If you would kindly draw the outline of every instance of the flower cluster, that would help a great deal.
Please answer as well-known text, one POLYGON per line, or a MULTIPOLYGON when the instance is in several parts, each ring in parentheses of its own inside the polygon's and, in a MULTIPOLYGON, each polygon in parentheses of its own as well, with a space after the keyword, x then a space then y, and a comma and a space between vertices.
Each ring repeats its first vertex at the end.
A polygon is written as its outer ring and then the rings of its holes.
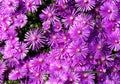
POLYGON ((6 84, 10 82, 13 84, 17 81, 17 84, 120 84, 120 15, 119 17, 120 11, 120 0, 0 0, 0 43, 0 84, 6 84))

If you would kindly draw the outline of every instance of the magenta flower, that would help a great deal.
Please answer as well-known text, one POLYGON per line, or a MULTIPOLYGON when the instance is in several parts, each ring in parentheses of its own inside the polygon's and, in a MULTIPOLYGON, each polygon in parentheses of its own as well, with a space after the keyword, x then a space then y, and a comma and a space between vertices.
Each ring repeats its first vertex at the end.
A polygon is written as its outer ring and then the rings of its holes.
POLYGON ((19 4, 19 0, 6 0, 2 2, 2 5, 4 9, 5 7, 5 11, 8 13, 10 13, 15 12, 19 4))
POLYGON ((9 80, 15 80, 20 79, 24 77, 26 73, 23 69, 15 69, 14 71, 13 69, 9 75, 9 80))
POLYGON ((88 11, 94 8, 96 3, 95 4, 95 0, 75 0, 76 4, 77 2, 76 6, 82 11, 88 11))
POLYGON ((71 40, 70 36, 68 32, 59 32, 58 38, 57 42, 58 41, 59 44, 60 42, 62 46, 62 43, 66 43, 64 45, 70 44, 69 43, 71 40))
POLYGON ((46 72, 43 72, 39 69, 34 69, 30 72, 29 76, 30 74, 29 84, 43 84, 44 80, 43 81, 44 73, 46 72))
POLYGON ((103 18, 108 20, 109 18, 109 20, 113 19, 117 19, 116 18, 118 14, 118 9, 114 2, 110 1, 112 2, 105 2, 100 8, 100 14, 103 18))
POLYGON ((53 29, 55 32, 59 32, 62 28, 62 25, 60 21, 56 22, 54 22, 53 25, 53 29))
POLYGON ((65 13, 67 14, 65 16, 61 16, 65 19, 62 19, 63 25, 64 23, 65 28, 67 28, 73 25, 74 20, 77 15, 78 10, 77 12, 74 8, 73 10, 67 10, 65 13))
POLYGON ((113 48, 116 52, 117 51, 120 49, 120 42, 119 44, 120 40, 119 36, 120 38, 120 36, 118 28, 117 30, 112 33, 109 37, 108 42, 108 44, 110 44, 111 51, 113 48))
POLYGON ((47 9, 42 10, 42 14, 39 15, 40 19, 43 20, 49 20, 51 22, 59 21, 59 20, 56 14, 54 5, 52 5, 46 8, 47 9))
POLYGON ((27 16, 23 14, 17 15, 17 18, 15 19, 15 23, 14 23, 16 26, 21 28, 24 27, 27 22, 27 16))
POLYGON ((5 24, 10 25, 12 21, 12 20, 10 16, 6 14, 7 15, 3 14, 0 14, 1 19, 0 17, 0 23, 1 25, 5 24))
POLYGON ((44 45, 43 45, 45 41, 45 36, 43 36, 43 32, 39 29, 35 29, 28 31, 25 36, 25 41, 29 48, 33 50, 37 50, 42 47, 44 47, 44 45))
POLYGON ((87 53, 86 54, 87 50, 87 45, 83 42, 78 40, 76 41, 72 41, 68 47, 67 51, 72 57, 72 55, 82 57, 80 58, 86 57, 87 53))
POLYGON ((46 30, 50 29, 51 22, 48 20, 46 22, 45 20, 42 24, 44 30, 46 30))
POLYGON ((28 50, 26 44, 22 43, 20 43, 16 49, 16 54, 15 52, 16 56, 15 57, 19 59, 24 59, 26 56, 28 52, 28 50))
POLYGON ((47 58, 47 54, 43 53, 39 55, 38 54, 36 58, 32 59, 32 62, 31 63, 34 69, 41 69, 44 68, 42 69, 46 68, 46 61, 48 61, 47 58), (47 60, 44 59, 45 57, 46 59, 47 60))
POLYGON ((36 2, 38 1, 34 0, 23 0, 25 4, 26 10, 29 12, 33 12, 37 11, 37 6, 36 2))
POLYGON ((12 31, 11 30, 13 30, 12 32, 15 30, 12 29, 14 28, 12 28, 8 25, 0 25, 0 31, 1 37, 0 35, 1 39, 1 40, 5 40, 8 39, 8 33, 12 31))
POLYGON ((69 32, 71 38, 75 40, 78 39, 83 40, 83 41, 87 40, 88 36, 89 38, 90 31, 89 27, 84 27, 78 24, 79 25, 76 24, 72 26, 71 26, 68 32, 69 32))

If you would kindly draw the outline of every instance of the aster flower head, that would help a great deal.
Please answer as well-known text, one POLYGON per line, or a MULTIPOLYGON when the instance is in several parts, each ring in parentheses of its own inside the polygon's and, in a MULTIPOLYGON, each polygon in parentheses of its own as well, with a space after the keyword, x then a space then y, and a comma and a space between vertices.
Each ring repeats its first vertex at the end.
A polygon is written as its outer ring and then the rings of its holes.
POLYGON ((102 73, 98 75, 98 79, 97 79, 100 84, 103 84, 106 79, 107 74, 103 73, 102 73))
POLYGON ((42 71, 40 70, 42 69, 34 69, 30 72, 29 76, 30 74, 29 84, 41 84, 45 81, 43 80, 44 74, 46 72, 42 71))
POLYGON ((11 71, 11 73, 9 75, 9 80, 15 80, 20 79, 24 77, 26 73, 24 70, 25 69, 21 69, 17 68, 17 69, 11 71))
POLYGON ((48 58, 46 57, 48 57, 47 54, 43 53, 38 55, 37 56, 36 58, 32 59, 31 65, 32 65, 34 69, 40 69, 46 71, 44 70, 48 70, 44 68, 47 68, 46 64, 47 66, 46 62, 48 58), (46 59, 45 60, 45 58, 46 58, 46 59))
POLYGON ((55 7, 54 5, 51 5, 46 8, 47 9, 42 10, 42 14, 39 15, 40 19, 43 20, 50 20, 50 22, 54 22, 59 20, 57 16, 55 10, 56 12, 55 7))
POLYGON ((112 2, 105 2, 100 8, 100 14, 103 18, 107 20, 116 19, 116 18, 118 14, 118 9, 114 2, 110 1, 112 2))
POLYGON ((84 11, 89 11, 94 8, 96 3, 95 4, 95 0, 75 0, 76 4, 77 2, 76 6, 77 6, 79 10, 84 11))
POLYGON ((15 11, 17 8, 19 4, 19 0, 4 0, 2 3, 4 9, 5 7, 5 11, 8 13, 10 13, 15 12, 15 11))
POLYGON ((17 18, 15 19, 15 23, 14 23, 16 26, 21 28, 24 27, 27 22, 27 16, 23 14, 17 15, 17 18))
POLYGON ((115 50, 116 51, 117 50, 118 51, 120 47, 119 48, 120 44, 119 45, 120 37, 119 39, 120 34, 119 29, 117 29, 117 30, 113 32, 110 36, 108 40, 109 40, 108 43, 109 45, 110 43, 110 48, 115 50))
POLYGON ((14 57, 15 51, 16 53, 16 49, 18 46, 20 44, 16 41, 6 41, 6 44, 4 50, 4 54, 6 58, 8 58, 11 57, 9 58, 14 57), (11 54, 10 55, 10 53, 11 53, 11 54), (9 57, 7 57, 7 56, 8 56, 9 57))
POLYGON ((67 10, 65 11, 66 15, 65 16, 61 16, 63 17, 62 21, 64 24, 65 28, 67 28, 73 25, 74 20, 77 15, 77 13, 78 11, 74 9, 72 10, 67 10))
POLYGON ((38 29, 33 29, 27 32, 25 36, 25 41, 26 43, 29 47, 30 48, 33 50, 37 50, 42 47, 43 47, 43 45, 45 41, 45 36, 43 36, 43 33, 40 29, 36 28, 38 29))
POLYGON ((18 47, 16 49, 16 54, 15 52, 16 56, 15 57, 19 59, 24 59, 26 57, 28 50, 27 46, 25 46, 27 45, 23 43, 19 43, 18 47))
POLYGON ((63 43, 66 43, 64 45, 70 44, 69 43, 71 40, 70 36, 68 32, 68 31, 64 32, 59 32, 58 37, 58 44, 59 42, 62 46, 63 43))
POLYGON ((45 20, 42 24, 44 30, 46 30, 50 29, 51 22, 48 20, 46 22, 45 20))
POLYGON ((117 28, 116 22, 108 20, 106 22, 106 20, 102 22, 103 24, 103 26, 105 30, 108 34, 109 36, 109 34, 114 32, 118 27, 117 28))
POLYGON ((26 10, 29 12, 33 12, 37 11, 37 7, 36 0, 23 0, 25 4, 26 10))
POLYGON ((50 33, 49 42, 48 44, 52 46, 53 47, 59 46, 58 45, 58 39, 59 33, 52 33, 51 35, 50 33))
MULTIPOLYGON (((13 29, 9 29, 11 30, 7 33, 7 40, 14 41, 18 41, 20 39, 17 37, 18 33, 13 29)), ((10 26, 10 28, 11 28, 11 27, 10 26)))
POLYGON ((71 38, 75 40, 78 39, 83 40, 81 41, 86 41, 89 36, 90 32, 90 29, 87 29, 90 27, 84 27, 78 24, 74 24, 76 25, 71 26, 68 32, 69 32, 71 38))
POLYGON ((11 17, 7 14, 0 14, 0 18, 1 16, 0 20, 0 24, 5 24, 10 25, 12 21, 11 17))
POLYGON ((88 83, 93 84, 94 84, 95 75, 89 72, 93 71, 92 70, 91 66, 83 66, 82 68, 81 66, 80 73, 80 83, 83 84, 90 84, 88 83))
POLYGON ((54 22, 53 25, 53 29, 55 32, 59 32, 62 28, 62 25, 60 21, 56 22, 54 22))
POLYGON ((69 72, 65 74, 67 74, 67 79, 64 84, 79 84, 80 80, 80 77, 78 73, 76 73, 72 72, 72 73, 69 72))
POLYGON ((87 53, 87 45, 85 44, 86 43, 79 40, 75 41, 72 41, 68 47, 67 52, 71 55, 77 56, 78 57, 85 58, 87 54, 86 51, 87 53))
MULTIPOLYGON (((14 32, 14 31, 13 27, 8 26, 10 25, 5 24, 4 25, 0 25, 0 30, 1 36, 1 40, 5 40, 9 38, 9 36, 10 32, 14 32)), ((15 33, 15 35, 16 35, 16 34, 15 33)))

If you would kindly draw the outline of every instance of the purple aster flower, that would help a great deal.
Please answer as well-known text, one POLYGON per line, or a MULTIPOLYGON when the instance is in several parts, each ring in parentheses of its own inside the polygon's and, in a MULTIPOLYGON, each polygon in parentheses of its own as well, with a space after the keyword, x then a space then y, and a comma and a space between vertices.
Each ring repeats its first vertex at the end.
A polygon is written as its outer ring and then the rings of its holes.
POLYGON ((58 39, 59 33, 52 33, 49 38, 49 43, 47 43, 53 47, 59 46, 58 45, 58 39))
POLYGON ((74 8, 73 10, 68 10, 64 13, 68 13, 64 16, 62 17, 65 19, 62 19, 63 25, 64 23, 65 28, 67 28, 73 25, 73 22, 75 18, 77 15, 78 10, 77 12, 74 8))
POLYGON ((91 66, 83 66, 82 68, 81 66, 80 73, 80 84, 94 84, 95 75, 89 72, 92 72, 92 70, 91 66))
POLYGON ((4 0, 2 3, 3 9, 4 7, 7 13, 15 12, 15 11, 17 8, 19 4, 19 0, 4 0))
POLYGON ((28 51, 29 50, 25 47, 27 47, 25 43, 20 43, 16 49, 16 54, 15 52, 16 56, 15 57, 19 59, 24 59, 25 58, 28 51))
POLYGON ((74 73, 67 72, 69 73, 65 73, 67 74, 67 79, 64 84, 79 84, 80 78, 79 74, 72 72, 74 73))
POLYGON ((17 37, 17 33, 14 29, 10 29, 10 30, 7 34, 7 40, 12 41, 18 41, 20 39, 17 37))
POLYGON ((106 72, 106 68, 102 66, 98 66, 96 70, 97 72, 101 73, 105 73, 106 72))
POLYGON ((96 3, 95 4, 95 0, 75 0, 76 4, 77 2, 76 6, 82 11, 88 11, 94 8, 96 3))
POLYGON ((25 4, 25 6, 28 12, 33 12, 37 11, 37 7, 36 0, 23 0, 25 4))
POLYGON ((113 32, 117 29, 116 21, 112 21, 108 20, 106 22, 106 20, 102 22, 103 24, 103 26, 105 30, 108 34, 108 35, 113 32))
POLYGON ((97 40, 99 41, 94 43, 93 41, 89 47, 90 50, 95 53, 95 58, 97 58, 102 55, 106 55, 107 54, 108 55, 110 51, 110 50, 107 43, 105 42, 107 41, 100 39, 102 40, 97 40))
POLYGON ((56 32, 58 32, 62 29, 62 25, 60 21, 58 22, 54 22, 53 25, 53 30, 56 32))
POLYGON ((87 50, 87 45, 83 42, 79 40, 75 41, 72 41, 68 47, 67 52, 72 56, 73 55, 78 56, 82 58, 82 57, 86 57, 87 53, 86 54, 87 50))
POLYGON ((4 58, 10 58, 16 56, 14 55, 16 52, 16 48, 18 47, 19 43, 15 41, 10 42, 12 41, 6 41, 6 44, 4 50, 4 58))
POLYGON ((102 73, 98 75, 98 79, 96 80, 100 83, 98 84, 104 84, 104 82, 106 79, 106 74, 104 73, 102 73))
POLYGON ((84 74, 81 74, 80 84, 94 84, 94 80, 92 79, 96 79, 95 78, 94 74, 86 73, 82 73, 84 74))
POLYGON ((19 14, 19 16, 18 14, 15 20, 15 23, 14 23, 16 26, 21 28, 24 27, 27 22, 27 16, 23 14, 19 14))
POLYGON ((64 72, 68 72, 70 67, 70 64, 66 61, 67 62, 60 60, 62 61, 58 60, 55 60, 57 61, 50 60, 49 63, 50 61, 49 69, 51 74, 59 75, 60 73, 64 71, 64 72))
POLYGON ((39 69, 34 69, 30 72, 29 76, 30 74, 29 84, 43 84, 44 80, 43 81, 44 73, 46 72, 44 72, 39 69))
POLYGON ((5 62, 7 66, 12 68, 17 66, 21 63, 18 61, 19 60, 14 57, 15 55, 15 54, 11 52, 6 52, 8 53, 4 55, 3 58, 4 60, 5 58, 5 62))
POLYGON ((116 73, 119 72, 120 68, 120 66, 116 64, 117 65, 111 65, 111 67, 109 68, 113 75, 114 74, 116 73))
POLYGON ((71 38, 75 40, 78 39, 85 41, 86 41, 90 33, 90 31, 89 27, 84 27, 78 24, 74 24, 76 25, 71 26, 68 32, 69 32, 71 38))
POLYGON ((58 39, 58 43, 66 43, 64 45, 70 44, 68 43, 71 42, 70 36, 68 32, 68 31, 64 32, 59 32, 58 39))
POLYGON ((8 25, 0 25, 0 29, 1 39, 0 37, 1 40, 5 40, 8 39, 8 35, 6 35, 10 32, 12 31, 10 30, 14 30, 8 25))
POLYGON ((118 14, 118 9, 114 2, 110 1, 112 2, 105 2, 100 8, 100 14, 103 18, 108 20, 109 18, 109 20, 113 19, 117 19, 116 18, 118 14))
POLYGON ((55 8, 55 6, 53 5, 51 5, 46 8, 47 9, 42 10, 42 14, 39 15, 40 19, 43 20, 49 20, 51 22, 59 21, 55 11, 56 11, 55 8))
POLYGON ((42 25, 45 31, 46 30, 50 29, 50 27, 51 23, 48 19, 46 22, 45 20, 42 24, 42 25))
POLYGON ((37 50, 42 47, 45 47, 43 45, 45 41, 45 36, 43 36, 43 33, 40 29, 36 28, 38 29, 34 29, 27 32, 25 36, 25 41, 26 43, 29 47, 30 48, 33 50, 37 50))
POLYGON ((10 16, 6 14, 7 15, 3 14, 0 14, 0 18, 1 16, 0 20, 0 24, 3 24, 1 25, 5 24, 10 25, 12 20, 11 21, 11 17, 10 16))
POLYGON ((47 54, 43 53, 39 55, 36 55, 38 56, 31 61, 33 62, 31 62, 34 69, 41 69, 42 70, 43 68, 44 72, 46 67, 47 69, 46 63, 47 59, 47 54), (46 60, 44 59, 45 57, 46 59, 46 60))
POLYGON ((9 75, 9 80, 15 80, 20 79, 24 77, 26 73, 24 69, 18 69, 20 68, 14 70, 13 69, 9 75))
POLYGON ((120 43, 119 45, 120 37, 119 39, 120 34, 119 33, 119 29, 118 29, 115 31, 109 36, 108 40, 108 44, 110 44, 111 51, 113 48, 116 52, 117 49, 117 52, 120 48, 120 43))

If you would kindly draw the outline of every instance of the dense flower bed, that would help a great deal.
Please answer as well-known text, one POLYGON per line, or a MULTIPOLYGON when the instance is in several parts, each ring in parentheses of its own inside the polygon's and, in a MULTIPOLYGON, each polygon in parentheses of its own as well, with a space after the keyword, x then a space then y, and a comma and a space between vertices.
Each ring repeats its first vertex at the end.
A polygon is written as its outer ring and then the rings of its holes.
POLYGON ((0 60, 0 84, 120 84, 120 0, 0 0, 0 60))

